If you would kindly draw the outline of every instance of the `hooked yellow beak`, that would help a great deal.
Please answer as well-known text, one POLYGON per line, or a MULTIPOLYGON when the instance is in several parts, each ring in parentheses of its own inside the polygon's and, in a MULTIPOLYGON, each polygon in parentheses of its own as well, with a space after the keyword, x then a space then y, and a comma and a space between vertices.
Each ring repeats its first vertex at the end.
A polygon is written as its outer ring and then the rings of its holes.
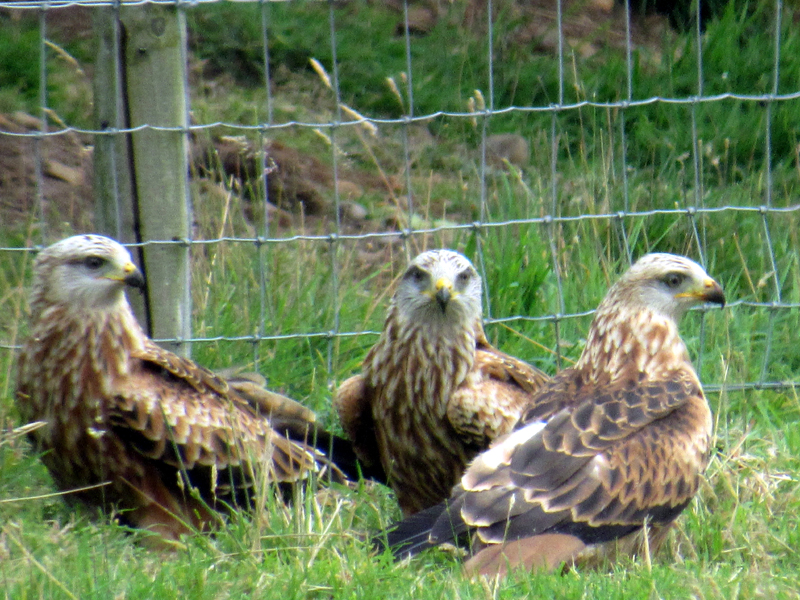
POLYGON ((128 260, 122 267, 119 273, 109 273, 106 278, 116 281, 124 282, 127 285, 141 289, 144 289, 145 283, 144 279, 141 273, 134 263, 128 260))
POLYGON ((702 285, 691 289, 683 293, 675 295, 679 298, 684 297, 694 298, 699 301, 714 303, 724 306, 726 301, 722 288, 715 280, 708 278, 703 281, 702 285))
POLYGON ((435 282, 435 286, 436 292, 434 296, 442 311, 445 312, 447 306, 452 296, 453 290, 453 284, 449 279, 442 277, 435 282))

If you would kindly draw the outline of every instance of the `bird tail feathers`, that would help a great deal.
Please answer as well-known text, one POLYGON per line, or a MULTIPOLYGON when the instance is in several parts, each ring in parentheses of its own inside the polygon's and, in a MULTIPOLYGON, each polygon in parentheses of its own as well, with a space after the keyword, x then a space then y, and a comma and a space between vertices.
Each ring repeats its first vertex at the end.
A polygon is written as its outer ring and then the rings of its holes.
POLYGON ((373 538, 373 543, 376 548, 381 551, 389 549, 397 560, 415 555, 427 549, 445 543, 457 544, 468 528, 460 517, 460 511, 457 505, 453 505, 448 502, 444 502, 416 513, 395 524, 388 530, 373 538), (438 535, 431 534, 438 531, 438 535))
POLYGON ((389 550, 397 560, 414 555, 437 544, 429 542, 429 534, 434 524, 446 510, 446 504, 442 503, 416 513, 394 524, 387 530, 373 537, 373 546, 380 551, 389 550))

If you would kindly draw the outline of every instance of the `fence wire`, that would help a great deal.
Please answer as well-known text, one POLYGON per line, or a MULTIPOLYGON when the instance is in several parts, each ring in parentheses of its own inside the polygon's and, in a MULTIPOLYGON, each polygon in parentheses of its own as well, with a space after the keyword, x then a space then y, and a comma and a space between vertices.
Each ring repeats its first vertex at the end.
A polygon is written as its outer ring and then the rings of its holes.
MULTIPOLYGON (((690 92, 637 96, 636 47, 632 33, 635 16, 629 2, 614 9, 624 11, 624 77, 615 83, 617 100, 569 99, 570 69, 575 69, 575 57, 565 38, 565 11, 593 4, 555 0, 549 6, 555 14, 556 44, 550 57, 557 71, 558 87, 554 102, 501 104, 496 88, 497 49, 511 43, 495 30, 499 12, 508 6, 490 1, 466 3, 483 12, 487 74, 485 86, 463 109, 421 110, 416 94, 426 75, 415 68, 414 51, 418 34, 410 16, 413 8, 438 4, 397 2, 406 71, 397 92, 403 104, 402 114, 391 116, 348 104, 342 91, 339 48, 341 6, 327 2, 329 37, 328 92, 334 118, 325 122, 304 118, 283 120, 276 116, 279 94, 270 83, 275 73, 271 51, 275 24, 285 13, 276 14, 269 2, 252 0, 260 6, 260 55, 265 103, 255 111, 264 116, 256 122, 196 120, 176 128, 150 124, 93 128, 53 119, 46 92, 55 84, 48 69, 50 30, 65 9, 113 7, 118 10, 151 4, 173 6, 185 17, 215 1, 43 1, 5 2, 5 12, 39 16, 39 129, 34 131, 0 131, 0 143, 11 138, 32 140, 34 172, 36 183, 35 220, 41 245, 55 241, 49 227, 43 146, 47 139, 71 136, 119 136, 145 130, 181 132, 188 138, 216 132, 257 136, 260 147, 272 136, 281 132, 316 131, 330 147, 329 163, 333 172, 332 217, 321 234, 282 229, 269 207, 273 200, 266 184, 261 187, 263 212, 253 235, 191 235, 189 239, 147 240, 133 247, 187 244, 196 252, 231 243, 255 248, 259 303, 257 326, 252 333, 237 335, 195 332, 189 339, 176 341, 204 344, 223 342, 251 344, 256 365, 263 361, 262 342, 324 341, 327 373, 334 371, 337 340, 377 335, 379 331, 342 327, 345 252, 348 243, 372 244, 400 240, 404 260, 415 254, 413 241, 452 235, 475 236, 475 263, 485 283, 484 307, 487 325, 540 324, 551 327, 556 368, 563 367, 561 326, 573 320, 584 322, 593 314, 592 307, 570 308, 565 278, 570 277, 561 261, 564 227, 606 225, 617 235, 618 253, 625 263, 633 261, 642 248, 632 237, 651 220, 662 219, 689 232, 685 250, 705 266, 711 249, 721 244, 718 231, 709 229, 708 220, 730 218, 735 224, 757 220, 770 270, 756 288, 770 287, 768 301, 732 298, 725 310, 744 310, 767 316, 762 328, 752 334, 762 346, 759 376, 745 381, 707 380, 708 390, 788 389, 800 382, 774 375, 786 370, 773 368, 775 323, 800 308, 796 293, 785 294, 787 265, 796 265, 797 245, 773 243, 773 232, 800 213, 792 184, 776 185, 773 142, 775 110, 800 102, 800 81, 791 82, 799 89, 784 89, 787 83, 780 78, 784 5, 774 1, 774 43, 770 90, 756 93, 738 89, 721 93, 705 93, 710 77, 734 78, 734 73, 709 73, 703 55, 705 25, 695 10, 696 79, 690 92), (476 218, 442 223, 414 218, 422 205, 415 191, 414 127, 435 123, 474 124, 478 137, 476 218), (399 128, 402 169, 397 185, 404 190, 405 223, 364 230, 347 226, 342 222, 343 138, 367 126, 383 132, 399 128), (708 201, 714 194, 704 174, 707 144, 726 144, 723 139, 701 139, 706 107, 724 107, 732 102, 764 110, 763 153, 763 195, 751 201, 708 201), (610 179, 619 181, 620 197, 598 211, 572 213, 564 185, 565 160, 563 119, 592 110, 620 115, 609 137, 620 140, 612 151, 610 179), (275 276, 272 254, 282 246, 299 254, 304 243, 326 248, 329 264, 330 325, 315 331, 272 333, 267 324, 277 318, 268 299, 275 276), (676 199, 671 207, 643 206, 634 200, 635 142, 645 116, 666 105, 687 109, 691 139, 686 141, 684 198, 676 199), (490 254, 486 241, 501 230, 515 231, 536 226, 549 258, 554 304, 541 314, 497 314, 489 269, 504 258, 490 254), (498 168, 491 164, 489 142, 493 122, 506 117, 542 116, 550 120, 542 132, 548 141, 546 164, 513 171, 525 187, 538 180, 542 204, 537 214, 510 218, 489 201, 498 168)), ((695 350, 699 365, 718 356, 721 340, 707 341, 704 308, 695 350)), ((35 248, 1 247, 0 252, 13 257, 35 248)), ((258 158, 262 173, 270 172, 269 156, 262 151, 258 158)), ((1 349, 12 353, 18 346, 13 340, 0 340, 1 349)), ((186 48, 185 80, 194 86, 186 48)), ((194 89, 187 100, 190 112, 199 93, 194 89)), ((794 131, 800 123, 800 110, 795 110, 794 131)), ((195 288, 207 282, 194 280, 195 288)))

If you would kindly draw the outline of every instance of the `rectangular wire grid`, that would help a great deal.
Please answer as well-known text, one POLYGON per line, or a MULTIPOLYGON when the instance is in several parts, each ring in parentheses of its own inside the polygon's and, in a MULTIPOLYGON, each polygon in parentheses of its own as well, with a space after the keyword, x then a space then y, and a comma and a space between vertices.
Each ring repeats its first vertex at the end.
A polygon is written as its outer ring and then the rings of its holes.
MULTIPOLYGON (((775 220, 800 211, 800 204, 778 196, 773 181, 772 106, 800 99, 800 89, 779 93, 783 3, 775 1, 774 41, 770 93, 742 93, 704 94, 703 46, 699 10, 696 23, 697 73, 694 93, 688 95, 636 97, 630 8, 625 9, 625 79, 618 84, 620 101, 567 100, 568 73, 571 67, 563 33, 564 6, 558 0, 553 3, 558 34, 556 50, 552 58, 558 73, 558 94, 552 104, 497 106, 495 90, 495 51, 498 42, 493 25, 497 7, 489 0, 485 4, 488 77, 479 105, 463 111, 442 110, 422 113, 415 108, 415 80, 423 75, 415 71, 412 50, 415 41, 409 17, 409 1, 402 2, 402 34, 405 44, 404 114, 398 118, 385 118, 347 110, 342 96, 337 55, 337 3, 329 2, 327 11, 331 61, 329 79, 335 117, 330 122, 280 121, 275 118, 273 91, 270 86, 270 46, 273 16, 268 2, 259 2, 261 19, 266 119, 255 124, 223 122, 193 123, 174 128, 145 125, 131 129, 115 127, 99 131, 48 122, 46 39, 49 25, 62 8, 111 6, 118 8, 147 4, 176 5, 181 13, 208 2, 36 1, 7 3, 6 8, 38 13, 40 36, 40 131, 24 133, 1 132, 1 136, 29 137, 34 140, 38 217, 41 221, 41 244, 51 243, 46 226, 43 158, 40 145, 44 138, 74 134, 119 135, 148 128, 194 134, 218 129, 266 136, 276 131, 303 128, 323 131, 330 140, 333 177, 339 179, 337 136, 341 131, 368 123, 377 128, 398 127, 402 130, 404 179, 401 183, 407 194, 409 216, 414 212, 413 174, 409 130, 413 125, 447 119, 475 122, 480 135, 477 173, 479 218, 468 222, 354 233, 342 228, 339 186, 334 184, 334 216, 330 231, 323 234, 281 235, 267 217, 256 237, 215 237, 181 240, 148 240, 144 244, 189 244, 196 247, 228 243, 251 244, 257 247, 262 313, 261 325, 253 335, 231 336, 193 336, 185 342, 201 343, 225 340, 251 342, 257 350, 261 341, 312 338, 327 339, 327 363, 331 370, 335 339, 379 332, 349 331, 341 328, 339 299, 340 271, 338 245, 352 241, 374 241, 402 236, 407 256, 411 254, 408 241, 417 236, 447 232, 479 232, 476 265, 486 282, 487 263, 501 258, 487 255, 481 239, 507 227, 539 225, 550 251, 557 301, 556 308, 541 316, 492 314, 492 290, 485 286, 486 323, 545 322, 554 327, 556 344, 560 345, 559 324, 569 319, 588 317, 593 311, 568 312, 564 298, 562 266, 557 258, 556 240, 559 225, 594 222, 612 223, 621 241, 621 254, 629 261, 635 258, 627 233, 638 222, 651 217, 668 217, 688 224, 694 256, 705 265, 708 245, 705 220, 731 214, 757 220, 767 245, 772 299, 762 302, 732 299, 729 306, 764 312, 769 316, 766 331, 759 332, 765 339, 760 378, 738 382, 706 381, 706 389, 782 389, 800 383, 769 378, 775 315, 800 308, 800 304, 784 298, 779 266, 784 258, 773 245, 772 237, 775 220), (703 142, 697 134, 698 112, 706 104, 738 101, 766 108, 764 140, 764 196, 751 204, 729 203, 707 206, 703 192, 703 142), (493 215, 488 198, 488 171, 487 141, 492 118, 523 113, 550 115, 550 171, 537 174, 549 181, 550 201, 543 201, 544 213, 534 217, 503 219, 493 215), (687 162, 692 192, 681 207, 644 210, 630 207, 628 133, 637 123, 627 115, 661 105, 685 106, 690 116, 692 136, 687 162), (620 152, 614 157, 615 176, 621 180, 622 194, 617 206, 603 212, 568 214, 560 194, 559 116, 584 109, 619 111, 620 152), (268 275, 265 256, 274 246, 302 242, 330 246, 332 321, 326 330, 272 335, 265 329, 263 317, 268 275)), ((17 346, 0 339, 0 348, 12 352, 17 346)), ((27 252, 31 249, 0 248, 0 252, 27 252)), ((188 85, 190 78, 186 65, 183 76, 188 85)), ((700 349, 705 346, 701 327, 700 349)), ((797 247, 782 250, 797 253, 797 247)))

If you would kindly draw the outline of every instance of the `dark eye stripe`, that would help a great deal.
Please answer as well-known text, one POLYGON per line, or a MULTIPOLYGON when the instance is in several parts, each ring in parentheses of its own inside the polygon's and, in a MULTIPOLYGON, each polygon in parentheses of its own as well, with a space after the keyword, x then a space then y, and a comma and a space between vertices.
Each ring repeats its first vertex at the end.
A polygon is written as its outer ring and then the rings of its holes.
POLYGON ((681 285, 685 281, 686 277, 684 274, 680 273, 672 272, 663 277, 662 281, 671 288, 675 288, 681 285))
POLYGON ((90 269, 97 269, 104 265, 106 262, 104 258, 97 256, 88 256, 83 259, 82 262, 83 265, 90 269))
POLYGON ((468 268, 458 274, 458 281, 462 283, 468 282, 474 275, 473 270, 468 268))
POLYGON ((425 272, 417 266, 411 266, 407 271, 404 277, 405 279, 409 279, 413 280, 420 281, 425 277, 425 272))

